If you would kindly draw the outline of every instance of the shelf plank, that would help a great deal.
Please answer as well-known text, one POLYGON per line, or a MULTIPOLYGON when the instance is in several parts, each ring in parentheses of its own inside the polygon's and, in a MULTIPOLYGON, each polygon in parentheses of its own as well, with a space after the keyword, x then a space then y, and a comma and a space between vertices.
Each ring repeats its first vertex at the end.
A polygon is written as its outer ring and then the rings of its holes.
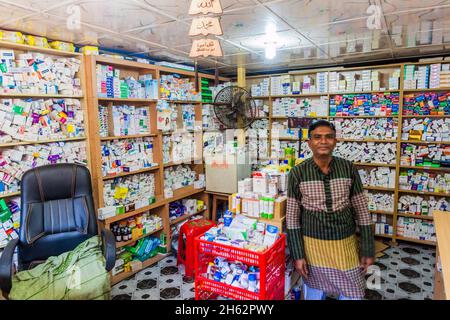
POLYGON ((166 201, 162 200, 158 201, 158 199, 156 202, 148 206, 146 206, 130 212, 114 216, 105 220, 104 221, 105 224, 110 224, 119 221, 127 219, 134 216, 148 211, 162 206, 166 204, 166 201))
POLYGON ((446 141, 438 142, 440 141, 429 142, 425 141, 411 140, 402 140, 401 143, 419 144, 427 144, 425 145, 434 144, 450 144, 450 141, 446 141))
POLYGON ((161 167, 159 166, 155 166, 131 172, 125 172, 113 175, 104 176, 103 179, 104 180, 108 180, 116 178, 121 177, 143 173, 154 171, 159 169, 161 167))
POLYGON ((394 164, 390 164, 374 163, 366 163, 354 162, 353 164, 357 166, 363 166, 380 167, 389 167, 394 168, 397 166, 394 164))
POLYGON ((4 193, 0 194, 0 199, 8 198, 18 196, 20 196, 21 192, 19 191, 15 192, 9 193, 4 193))
POLYGON ((374 236, 379 237, 391 239, 393 239, 393 235, 383 234, 374 234, 374 236))
POLYGON ((166 199, 167 203, 173 202, 179 200, 205 191, 205 188, 198 189, 194 189, 193 186, 190 186, 182 188, 174 191, 174 197, 166 199))
POLYGON ((440 171, 447 172, 445 171, 450 172, 450 168, 444 167, 438 167, 420 166, 410 166, 400 165, 400 168, 409 169, 425 170, 440 171))
POLYGON ((43 53, 51 55, 63 56, 72 57, 82 57, 81 53, 74 52, 70 52, 48 48, 44 48, 22 44, 19 44, 11 42, 4 41, 0 41, 0 47, 5 48, 16 49, 14 50, 30 51, 43 53))
POLYGON ((115 102, 128 102, 147 103, 155 103, 159 100, 155 99, 151 99, 137 98, 113 98, 97 97, 98 101, 115 102))
POLYGON ((341 116, 335 115, 337 116, 330 116, 330 118, 342 118, 346 119, 361 118, 393 118, 397 118, 399 117, 398 115, 382 116, 376 116, 366 115, 348 116, 341 116))
MULTIPOLYGON (((329 118, 326 116, 318 116, 314 117, 310 116, 301 116, 298 118, 309 119, 324 119, 329 118)), ((277 120, 287 120, 291 117, 283 116, 273 116, 270 118, 277 120)))
POLYGON ((438 193, 434 192, 420 191, 410 190, 406 190, 398 189, 399 193, 406 193, 413 194, 424 195, 437 196, 446 197, 450 197, 450 193, 438 193))
POLYGON ((396 239, 399 240, 408 241, 416 243, 430 245, 435 246, 436 244, 436 242, 432 241, 422 240, 411 238, 399 236, 397 234, 396 239))
POLYGON ((395 192, 395 189, 393 188, 380 187, 372 186, 364 186, 364 189, 371 190, 386 191, 395 192))
POLYGON ((158 228, 160 229, 157 229, 139 237, 138 238, 122 242, 116 242, 116 248, 120 248, 125 246, 133 244, 135 242, 136 242, 141 239, 147 237, 163 230, 163 228, 158 228))
POLYGON ((158 69, 158 67, 154 65, 132 61, 122 59, 114 58, 99 55, 94 57, 97 63, 102 64, 106 64, 118 67, 137 69, 141 69, 155 71, 155 73, 158 69))
MULTIPOLYGON (((327 93, 302 93, 300 94, 281 95, 272 95, 269 97, 275 99, 286 98, 294 98, 311 97, 326 96, 329 94, 327 93)), ((253 98, 255 98, 254 96, 253 98)))
POLYGON ((397 216, 412 218, 414 218, 426 220, 434 220, 433 216, 418 215, 408 214, 401 213, 397 213, 397 216))
POLYGON ((5 93, 0 93, 0 98, 35 98, 56 99, 83 99, 84 97, 83 95, 79 96, 64 95, 54 94, 37 94, 17 93, 13 93, 3 92, 5 93))
POLYGON ((392 215, 390 216, 394 215, 394 213, 389 211, 375 210, 369 210, 369 213, 374 214, 388 215, 392 215))
MULTIPOLYGON (((376 90, 374 91, 363 91, 345 92, 330 92, 329 95, 353 95, 368 94, 388 93, 386 94, 394 93, 400 93, 401 90, 376 90)), ((369 67, 368 69, 370 69, 369 67)))
POLYGON ((158 135, 156 134, 151 134, 149 133, 147 134, 130 135, 126 136, 114 136, 104 137, 100 138, 101 141, 118 140, 129 139, 133 139, 151 137, 155 137, 158 135))
POLYGON ((170 100, 166 98, 161 98, 158 100, 168 101, 166 102, 177 104, 199 104, 203 103, 201 101, 185 100, 170 100))
POLYGON ((450 87, 442 87, 444 88, 427 89, 404 89, 403 92, 406 93, 428 92, 439 91, 450 91, 450 87))
POLYGON ((164 164, 164 168, 165 168, 173 166, 184 165, 190 165, 203 164, 203 163, 202 159, 194 159, 194 160, 183 162, 171 162, 164 164), (196 163, 197 162, 199 163, 196 163))
POLYGON ((160 261, 165 258, 168 254, 157 254, 157 255, 143 262, 143 268, 139 270, 136 270, 128 272, 123 272, 111 277, 111 284, 112 286, 130 277, 136 273, 160 261))
POLYGON ((0 148, 11 147, 23 145, 28 145, 43 144, 61 142, 68 142, 81 141, 86 140, 86 137, 76 137, 78 138, 73 138, 57 139, 49 140, 29 141, 22 141, 0 144, 0 148))
POLYGON ((359 139, 353 139, 337 138, 337 141, 340 142, 368 142, 385 143, 397 143, 397 140, 389 140, 371 139, 363 139, 365 140, 359 139))
POLYGON ((403 118, 450 118, 450 115, 402 115, 403 118))
POLYGON ((170 221, 170 225, 178 224, 179 223, 188 219, 193 216, 200 214, 207 210, 206 208, 201 210, 196 212, 197 213, 183 215, 177 218, 170 221))

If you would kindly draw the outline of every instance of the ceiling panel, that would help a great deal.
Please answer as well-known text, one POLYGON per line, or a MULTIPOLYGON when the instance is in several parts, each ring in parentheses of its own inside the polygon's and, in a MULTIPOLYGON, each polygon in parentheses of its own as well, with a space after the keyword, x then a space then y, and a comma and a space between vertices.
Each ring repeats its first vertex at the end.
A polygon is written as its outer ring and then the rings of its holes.
POLYGON ((338 23, 350 20, 365 20, 367 15, 366 11, 370 4, 370 0, 345 0, 337 1, 333 0, 313 1, 296 0, 294 1, 283 1, 279 3, 271 4, 268 6, 295 27, 301 29, 327 25, 334 23, 338 23))
POLYGON ((404 12, 410 12, 414 11, 418 12, 422 12, 428 8, 447 6, 450 6, 450 0, 425 0, 427 1, 419 0, 380 0, 384 14, 388 14, 404 12))
POLYGON ((183 22, 176 21, 174 22, 169 22, 159 26, 152 28, 148 28, 132 32, 126 34, 143 39, 147 41, 155 42, 164 45, 164 46, 177 47, 191 43, 188 35, 189 31, 190 25, 183 22))
POLYGON ((28 16, 34 13, 34 12, 27 10, 28 9, 19 8, 10 4, 6 3, 0 2, 0 26, 3 27, 10 22, 23 17, 28 16))
MULTIPOLYGON (((171 19, 151 11, 146 10, 145 7, 137 2, 126 0, 77 0, 74 4, 80 7, 82 22, 120 33, 145 25, 155 25, 171 21, 171 19)), ((57 16, 63 17, 67 16, 67 8, 70 6, 63 6, 49 12, 57 16)))
POLYGON ((0 2, 8 3, 12 4, 16 7, 23 8, 31 12, 38 12, 45 11, 62 6, 67 6, 76 1, 77 0, 66 0, 62 1, 46 0, 13 0, 15 1, 9 0, 1 0, 0 2))

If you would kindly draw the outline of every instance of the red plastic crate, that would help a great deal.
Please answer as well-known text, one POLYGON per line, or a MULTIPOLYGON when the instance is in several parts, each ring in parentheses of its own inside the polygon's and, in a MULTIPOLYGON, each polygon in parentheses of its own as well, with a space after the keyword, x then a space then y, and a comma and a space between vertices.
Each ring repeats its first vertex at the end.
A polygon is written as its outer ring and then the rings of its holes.
POLYGON ((237 300, 284 300, 285 268, 285 236, 283 233, 278 240, 269 248, 263 252, 255 252, 240 248, 202 240, 200 236, 196 237, 195 242, 195 280, 196 300, 202 300, 213 299, 219 296, 227 297, 237 300), (248 265, 259 267, 260 271, 260 292, 256 293, 219 282, 204 277, 209 262, 216 257, 222 257, 232 261, 239 261, 248 265))

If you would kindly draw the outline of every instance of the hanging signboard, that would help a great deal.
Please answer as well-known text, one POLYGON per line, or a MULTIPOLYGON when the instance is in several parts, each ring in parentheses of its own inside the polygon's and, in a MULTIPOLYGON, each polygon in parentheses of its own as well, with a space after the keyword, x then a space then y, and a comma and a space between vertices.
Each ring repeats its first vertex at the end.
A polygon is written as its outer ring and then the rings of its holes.
POLYGON ((189 33, 189 36, 194 36, 203 35, 205 36, 210 34, 219 36, 223 35, 222 27, 221 27, 219 18, 217 17, 199 17, 193 19, 189 33))
POLYGON ((221 4, 219 0, 192 0, 191 5, 189 11, 189 15, 205 14, 204 15, 211 13, 216 14, 222 14, 223 12, 221 4))
POLYGON ((213 56, 220 57, 223 55, 221 46, 219 41, 215 39, 197 39, 193 41, 192 49, 191 47, 190 57, 198 57, 202 56, 204 57, 213 56))

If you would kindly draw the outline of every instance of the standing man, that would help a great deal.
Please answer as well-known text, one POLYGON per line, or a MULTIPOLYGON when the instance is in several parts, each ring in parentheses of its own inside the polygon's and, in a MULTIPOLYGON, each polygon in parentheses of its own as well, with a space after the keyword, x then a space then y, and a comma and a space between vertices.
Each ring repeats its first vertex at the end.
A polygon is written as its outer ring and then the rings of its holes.
POLYGON ((303 291, 306 300, 324 300, 327 294, 338 294, 340 300, 362 300, 365 293, 365 275, 368 267, 374 263, 374 238, 371 219, 361 180, 357 170, 351 162, 332 155, 337 142, 335 126, 324 119, 310 124, 308 144, 314 156, 291 169, 288 182, 287 221, 288 244, 295 263, 295 267, 304 279, 303 291), (355 226, 359 226, 361 242, 358 247, 355 226))

